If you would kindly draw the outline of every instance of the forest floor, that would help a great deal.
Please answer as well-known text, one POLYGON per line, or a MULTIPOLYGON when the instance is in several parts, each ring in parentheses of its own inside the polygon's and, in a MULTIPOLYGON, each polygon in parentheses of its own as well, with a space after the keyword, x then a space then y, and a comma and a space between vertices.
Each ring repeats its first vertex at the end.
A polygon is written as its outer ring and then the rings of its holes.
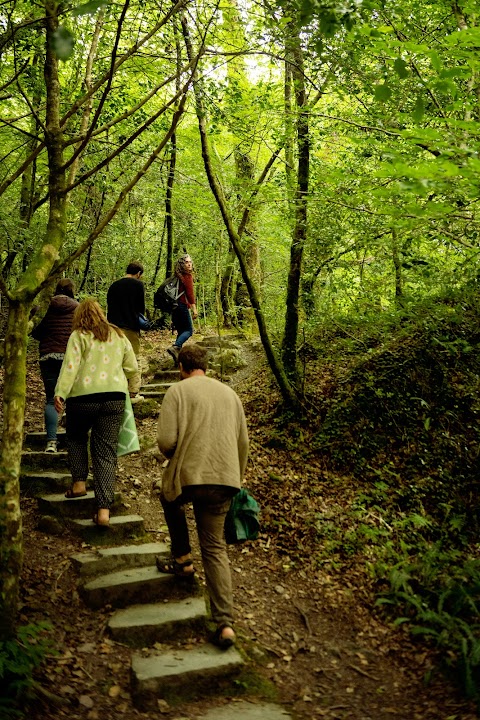
MULTIPOLYGON (((235 592, 238 644, 250 663, 251 673, 227 695, 218 696, 173 707, 161 700, 157 712, 143 713, 134 708, 130 695, 130 649, 110 640, 105 631, 110 609, 89 610, 77 593, 77 578, 69 560, 71 555, 89 547, 70 534, 50 537, 37 529, 38 513, 35 499, 22 496, 25 556, 22 581, 21 624, 49 619, 57 653, 51 655, 39 678, 48 692, 59 697, 57 706, 40 703, 28 714, 35 720, 66 718, 92 720, 158 720, 159 716, 175 720, 199 719, 208 708, 246 698, 280 702, 295 719, 360 720, 475 720, 475 708, 462 700, 449 680, 436 669, 438 657, 422 644, 414 645, 401 629, 395 628, 374 612, 374 595, 365 580, 365 570, 353 564, 336 571, 315 561, 315 548, 308 545, 312 534, 304 531, 316 514, 352 495, 349 479, 332 475, 312 453, 271 447, 270 439, 278 396, 267 369, 261 347, 248 346, 248 366, 234 375, 230 381, 245 405, 252 450, 245 482, 261 505, 266 526, 257 541, 229 548, 235 592)), ((118 482, 126 512, 142 514, 151 542, 167 540, 167 535, 157 491, 162 462, 155 448, 155 417, 137 421, 143 451, 120 460, 118 482)), ((33 342, 28 361, 26 431, 43 429, 43 389, 33 342)), ((162 357, 172 338, 166 331, 147 334, 144 351, 151 357, 162 357)), ((196 562, 202 580, 201 562, 196 562)))

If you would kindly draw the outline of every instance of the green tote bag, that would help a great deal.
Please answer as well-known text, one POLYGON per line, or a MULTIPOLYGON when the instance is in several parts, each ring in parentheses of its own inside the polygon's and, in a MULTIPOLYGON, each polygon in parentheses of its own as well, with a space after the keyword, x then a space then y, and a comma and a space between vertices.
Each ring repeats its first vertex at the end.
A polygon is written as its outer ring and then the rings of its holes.
POLYGON ((117 451, 117 456, 119 457, 130 453, 139 451, 140 447, 131 400, 128 392, 126 395, 125 407, 118 438, 117 451))

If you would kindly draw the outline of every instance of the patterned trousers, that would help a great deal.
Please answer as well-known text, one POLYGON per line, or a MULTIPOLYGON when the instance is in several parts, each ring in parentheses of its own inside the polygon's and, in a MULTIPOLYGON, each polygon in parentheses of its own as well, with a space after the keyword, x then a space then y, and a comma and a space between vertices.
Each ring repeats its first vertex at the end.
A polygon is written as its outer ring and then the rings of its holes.
POLYGON ((100 402, 81 401, 76 398, 66 401, 67 415, 66 431, 70 469, 74 481, 86 481, 89 469, 88 452, 88 434, 91 430, 90 441, 90 447, 92 463, 94 489, 97 508, 110 508, 114 501, 114 493, 117 465, 117 448, 119 431, 125 406, 125 400, 111 400, 100 402))

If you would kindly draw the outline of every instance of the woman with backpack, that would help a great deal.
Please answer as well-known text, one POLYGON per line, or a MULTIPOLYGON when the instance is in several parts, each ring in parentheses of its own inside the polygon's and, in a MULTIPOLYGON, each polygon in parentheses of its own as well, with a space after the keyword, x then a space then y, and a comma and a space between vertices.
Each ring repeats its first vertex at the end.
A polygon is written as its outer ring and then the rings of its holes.
POLYGON ((172 357, 177 366, 178 361, 178 355, 183 345, 192 335, 194 331, 192 319, 195 320, 198 316, 195 300, 194 290, 193 269, 193 263, 191 258, 187 253, 178 259, 175 266, 175 275, 179 281, 177 300, 177 304, 172 313, 172 322, 177 334, 175 342, 167 351, 172 357))

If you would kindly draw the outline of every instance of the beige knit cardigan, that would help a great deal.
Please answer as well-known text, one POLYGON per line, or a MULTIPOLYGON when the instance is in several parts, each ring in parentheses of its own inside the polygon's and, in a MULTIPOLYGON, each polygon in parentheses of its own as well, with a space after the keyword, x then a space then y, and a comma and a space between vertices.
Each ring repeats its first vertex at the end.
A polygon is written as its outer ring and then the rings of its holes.
POLYGON ((248 438, 246 420, 240 399, 232 389, 218 381, 203 375, 195 375, 179 382, 169 388, 162 403, 157 428, 157 440, 159 448, 170 461, 163 474, 162 489, 166 499, 172 501, 179 497, 184 486, 210 484, 240 488, 248 458, 248 438))

